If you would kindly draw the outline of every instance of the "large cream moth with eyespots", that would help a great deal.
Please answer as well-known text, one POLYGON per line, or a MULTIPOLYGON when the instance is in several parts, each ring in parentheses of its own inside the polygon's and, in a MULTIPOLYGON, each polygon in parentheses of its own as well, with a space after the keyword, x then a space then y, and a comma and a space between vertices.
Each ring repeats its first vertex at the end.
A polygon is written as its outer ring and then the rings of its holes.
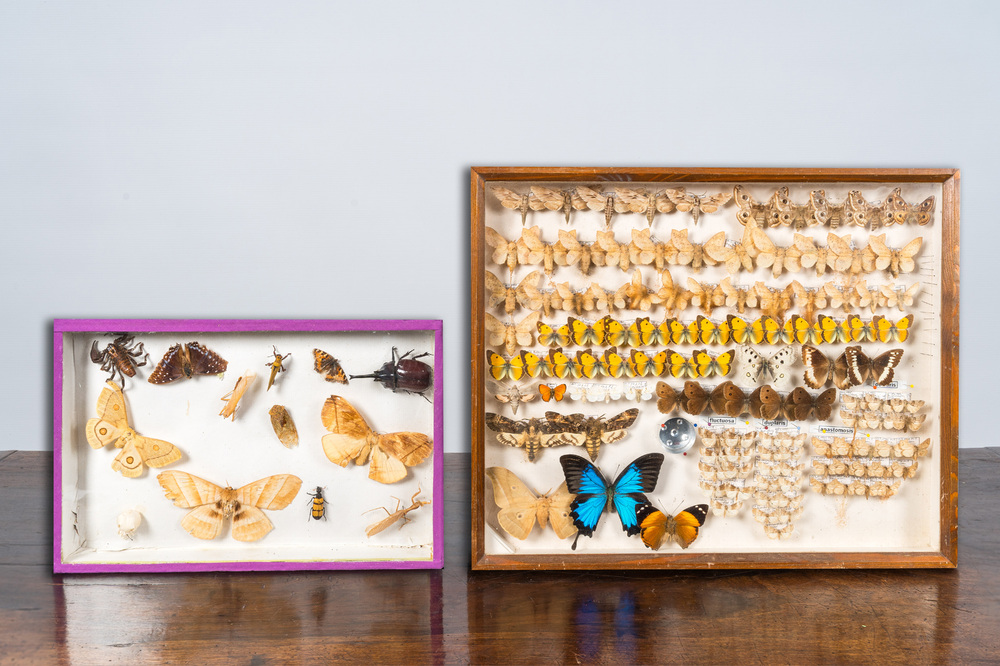
POLYGON ((144 464, 154 468, 161 468, 180 459, 183 453, 174 445, 165 441, 141 436, 129 425, 124 396, 121 387, 109 380, 98 398, 97 410, 98 416, 87 421, 85 432, 88 442, 96 450, 113 443, 115 447, 122 449, 112 463, 112 468, 128 478, 136 478, 142 474, 144 464))

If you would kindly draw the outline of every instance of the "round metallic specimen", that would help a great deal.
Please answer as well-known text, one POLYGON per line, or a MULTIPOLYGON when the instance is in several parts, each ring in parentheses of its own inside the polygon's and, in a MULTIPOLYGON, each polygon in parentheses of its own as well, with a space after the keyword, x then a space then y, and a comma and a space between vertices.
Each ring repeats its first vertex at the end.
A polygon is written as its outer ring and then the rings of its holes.
POLYGON ((688 420, 679 417, 667 420, 660 426, 659 437, 664 447, 668 452, 678 454, 688 451, 694 444, 696 440, 696 434, 694 426, 688 420))

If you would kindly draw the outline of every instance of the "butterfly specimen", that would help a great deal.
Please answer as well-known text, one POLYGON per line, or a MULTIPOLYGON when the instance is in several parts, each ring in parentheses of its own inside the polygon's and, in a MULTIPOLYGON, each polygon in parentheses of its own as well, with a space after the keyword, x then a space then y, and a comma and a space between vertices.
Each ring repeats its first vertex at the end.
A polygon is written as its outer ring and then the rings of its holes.
POLYGON ((390 512, 384 507, 379 507, 371 510, 376 510, 381 509, 387 513, 387 517, 378 522, 368 526, 366 529, 366 536, 372 537, 402 519, 403 523, 397 528, 401 530, 404 525, 411 521, 407 514, 418 509, 422 506, 430 504, 430 501, 421 501, 416 499, 422 491, 418 490, 411 498, 411 506, 403 508, 401 502, 398 498, 392 498, 397 500, 397 504, 394 511, 390 512))
POLYGON ((506 265, 510 273, 517 267, 519 260, 519 241, 508 241, 492 227, 485 226, 485 241, 493 250, 491 257, 494 263, 502 266, 506 265))
POLYGON ((556 253, 555 246, 542 241, 540 237, 540 230, 538 226, 523 229, 520 237, 517 242, 517 260, 522 265, 536 265, 541 264, 546 275, 550 276, 554 271, 556 263, 555 259, 556 253))
POLYGON ((748 345, 743 345, 736 350, 737 371, 734 376, 735 381, 743 386, 756 387, 766 383, 773 384, 776 388, 781 389, 790 385, 792 380, 792 374, 790 370, 796 359, 796 349, 787 345, 767 358, 748 345))
POLYGON ((154 384, 166 384, 184 378, 190 378, 196 375, 204 375, 221 374, 227 369, 228 363, 216 353, 195 342, 185 344, 179 344, 171 346, 149 377, 148 382, 154 384))
POLYGON ((583 210, 587 209, 587 202, 572 190, 562 191, 540 186, 531 186, 530 190, 546 209, 555 211, 559 210, 563 211, 565 218, 565 223, 569 225, 570 219, 571 210, 583 210))
POLYGON ((811 388, 819 388, 826 384, 828 378, 832 379, 834 385, 842 390, 855 386, 860 386, 870 379, 876 386, 892 382, 896 366, 900 364, 903 354, 903 349, 892 349, 874 358, 868 356, 862 352, 860 346, 848 346, 841 355, 832 361, 816 348, 805 344, 802 349, 802 359, 805 366, 804 382, 811 388))
POLYGON ((230 418, 235 422, 235 414, 238 406, 241 400, 256 378, 256 373, 251 370, 247 370, 237 381, 233 390, 226 394, 221 399, 227 403, 218 414, 224 418, 230 418))
POLYGON ((720 353, 714 357, 710 356, 706 350, 694 350, 693 357, 697 365, 697 372, 699 377, 725 376, 730 373, 731 368, 734 357, 734 351, 731 349, 720 353))
POLYGON ((541 272, 533 271, 523 278, 517 286, 505 284, 501 279, 491 272, 487 271, 485 275, 485 284, 487 291, 487 303, 489 308, 495 308, 502 303, 505 314, 512 314, 519 306, 529 309, 539 309, 531 307, 532 299, 527 288, 532 287, 537 293, 537 285, 541 277, 541 272))
POLYGON ((496 438, 500 443, 510 446, 524 449, 529 461, 534 461, 541 448, 545 448, 574 443, 562 437, 563 426, 550 420, 533 418, 517 421, 492 413, 486 412, 485 417, 485 425, 497 433, 496 438))
POLYGON ((313 349, 315 371, 323 376, 326 381, 348 385, 348 378, 339 361, 324 351, 317 349, 313 349))
POLYGON ((507 354, 513 356, 519 346, 531 346, 534 342, 533 334, 542 314, 538 312, 533 312, 516 324, 502 322, 488 313, 485 313, 485 326, 490 335, 489 344, 493 346, 503 345, 507 354))
POLYGON ((596 460, 602 444, 609 444, 619 441, 625 437, 627 429, 633 425, 639 414, 639 409, 631 408, 609 419, 601 417, 592 417, 581 414, 562 415, 554 412, 546 412, 545 416, 549 423, 562 432, 562 441, 578 446, 584 446, 591 460, 596 460))
POLYGON ((660 376, 667 367, 668 355, 666 351, 662 351, 655 354, 651 357, 645 352, 640 350, 632 350, 627 362, 629 369, 628 374, 633 377, 660 376))
POLYGON ((795 388, 786 397, 784 401, 784 412, 787 418, 792 421, 799 421, 806 420, 812 416, 821 421, 825 421, 829 419, 832 413, 832 409, 837 397, 837 389, 830 388, 814 397, 801 386, 795 388))
POLYGON ((699 374, 698 362, 694 356, 689 358, 678 352, 668 348, 667 353, 670 375, 676 378, 697 378, 699 374))
POLYGON ((165 496, 178 507, 194 509, 185 515, 181 522, 182 527, 191 535, 200 539, 211 540, 218 536, 222 529, 224 519, 232 517, 232 537, 239 541, 250 542, 259 540, 272 530, 273 526, 262 510, 283 510, 296 496, 301 486, 301 480, 294 475, 284 474, 266 477, 236 489, 229 487, 224 488, 193 475, 178 471, 169 471, 158 474, 157 480, 165 492, 165 496))
POLYGON ((539 199, 532 194, 521 194, 500 186, 494 186, 490 189, 502 205, 506 208, 519 211, 521 215, 522 226, 525 226, 526 216, 529 210, 537 211, 546 207, 539 199))
POLYGON ((322 444, 325 455, 334 463, 343 467, 353 460, 357 465, 364 465, 370 458, 369 477, 378 482, 388 484, 403 480, 407 474, 406 468, 419 464, 433 452, 433 443, 431 438, 421 433, 407 431, 382 434, 374 432, 359 412, 341 396, 332 395, 326 400, 321 413, 322 423, 329 433, 323 436, 322 444))
POLYGON ((870 271, 874 269, 887 271, 894 278, 898 278, 900 273, 910 273, 915 270, 916 264, 913 258, 921 249, 923 237, 918 237, 910 241, 901 249, 889 248, 885 243, 886 234, 882 234, 870 237, 869 242, 870 258, 865 263, 865 270, 870 271))
POLYGON ((877 315, 873 317, 870 327, 874 337, 878 341, 883 343, 892 342, 903 342, 908 339, 914 319, 913 315, 909 315, 900 319, 895 322, 880 315, 877 315))
POLYGON ((554 492, 538 496, 520 479, 510 470, 500 467, 491 467, 486 469, 486 473, 492 484, 494 499, 499 509, 497 516, 500 526, 509 534, 515 538, 523 540, 530 534, 536 521, 543 530, 550 521, 557 538, 564 539, 578 531, 570 515, 570 507, 573 497, 564 481, 554 492))
POLYGON ((931 220, 933 215, 935 200, 934 196, 927 197, 921 204, 908 204, 901 195, 901 188, 896 187, 886 199, 884 205, 884 214, 887 220, 886 224, 890 224, 889 219, 894 223, 901 225, 909 223, 914 223, 922 226, 928 224, 931 220))
MULTIPOLYGON (((618 475, 613 484, 609 483, 597 467, 582 457, 564 454, 560 459, 569 492, 576 496, 570 506, 570 514, 578 531, 577 540, 580 535, 592 537, 604 511, 613 509, 617 512, 624 531, 630 536, 640 532, 636 511, 638 506, 650 503, 645 493, 654 491, 664 457, 662 453, 652 453, 641 456, 633 461, 618 475)), ((572 548, 576 547, 575 539, 572 548)))
POLYGON ((520 404, 530 402, 537 397, 534 393, 522 393, 517 384, 511 384, 505 387, 495 383, 492 388, 495 399, 504 404, 510 405, 512 412, 516 415, 520 404))
POLYGON ((657 408, 661 413, 670 414, 680 403, 679 396, 675 389, 674 389, 664 382, 661 381, 656 384, 655 390, 657 398, 657 408))
POLYGON ((663 543, 672 539, 685 549, 689 547, 698 536, 700 527, 704 524, 709 508, 707 504, 692 505, 675 516, 665 514, 650 504, 643 504, 636 508, 641 538, 645 546, 658 551, 663 543))
POLYGON ((539 344, 548 347, 557 347, 568 346, 571 341, 571 333, 569 323, 555 328, 551 325, 539 321, 536 326, 539 344))
POLYGON ((134 377, 136 373, 136 368, 146 365, 148 361, 148 354, 145 350, 142 342, 134 343, 134 336, 123 333, 107 344, 103 350, 99 350, 97 339, 93 343, 90 352, 90 357, 93 363, 99 364, 102 371, 111 372, 107 380, 114 381, 116 373, 120 378, 124 387, 124 377, 134 377))
POLYGON ((614 187, 618 200, 627 207, 628 212, 645 214, 649 226, 651 227, 656 213, 669 213, 675 210, 675 206, 665 192, 650 193, 645 190, 637 190, 614 187))
POLYGON ((691 212, 694 225, 698 223, 699 218, 702 213, 710 214, 716 212, 719 208, 724 206, 731 200, 733 195, 728 193, 720 193, 709 196, 700 196, 687 193, 683 187, 674 189, 666 189, 665 193, 679 212, 691 212))
POLYGON ((558 402, 563 400, 567 389, 567 384, 561 384, 554 386, 550 386, 546 384, 539 384, 538 388, 542 399, 544 402, 554 401, 558 402))
POLYGON ((812 324, 806 319, 797 315, 792 315, 785 326, 790 326, 793 334, 793 340, 801 344, 821 344, 824 340, 824 331, 819 322, 812 324))
MULTIPOLYGON (((530 357, 538 358, 532 354, 523 351, 519 354, 508 359, 491 350, 487 350, 487 364, 491 376, 498 381, 507 378, 518 382, 526 375, 531 376, 528 370, 530 357)), ((533 365, 537 373, 541 371, 541 367, 537 363, 533 365)))
POLYGON ((651 399, 653 395, 653 391, 644 383, 640 386, 636 385, 627 385, 624 392, 626 399, 635 401, 640 404, 642 401, 651 399))
POLYGON ((629 212, 629 207, 627 203, 619 200, 614 193, 600 193, 591 188, 583 186, 577 186, 576 191, 577 195, 586 202, 587 207, 595 211, 605 213, 606 228, 610 228, 612 218, 615 213, 625 213, 629 212))
POLYGON ((567 266, 579 265, 579 269, 582 274, 588 275, 594 262, 592 255, 592 245, 588 243, 582 243, 578 240, 576 231, 558 230, 559 239, 555 246, 555 262, 561 266, 567 266))
POLYGON ((309 502, 311 506, 310 513, 311 518, 315 520, 327 520, 327 501, 324 496, 322 487, 317 486, 313 493, 306 493, 313 499, 309 502))
POLYGON ((284 367, 284 362, 291 354, 291 353, 283 355, 279 354, 275 346, 272 346, 273 350, 272 356, 274 360, 264 365, 271 368, 270 376, 268 381, 267 390, 269 391, 273 384, 278 374, 288 369, 284 367))
POLYGON ((561 348, 557 348, 549 351, 542 363, 542 367, 546 376, 562 379, 572 376, 575 370, 572 360, 565 354, 561 348))
POLYGON ((291 448, 298 445, 298 434, 293 420, 286 408, 281 405, 274 405, 269 411, 270 418, 273 430, 281 443, 287 448, 291 448))
POLYGON ((160 468, 178 460, 183 456, 180 449, 168 442, 139 435, 129 424, 124 396, 120 387, 109 380, 102 390, 97 402, 97 418, 88 419, 85 428, 86 439, 92 448, 99 449, 111 443, 121 450, 112 463, 112 469, 129 478, 135 478, 141 475, 144 463, 153 468, 160 468))

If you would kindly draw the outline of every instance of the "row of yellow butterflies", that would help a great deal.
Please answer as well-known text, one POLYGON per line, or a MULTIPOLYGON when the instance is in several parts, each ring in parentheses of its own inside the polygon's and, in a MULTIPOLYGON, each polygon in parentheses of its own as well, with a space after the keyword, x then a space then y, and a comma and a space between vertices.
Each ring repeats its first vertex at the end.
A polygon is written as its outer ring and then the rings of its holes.
POLYGON ((665 373, 677 378, 688 378, 726 376, 731 371, 734 358, 733 349, 713 356, 705 350, 695 350, 689 358, 672 350, 665 350, 650 356, 639 350, 632 350, 630 354, 624 356, 615 348, 610 348, 598 356, 591 350, 578 351, 574 357, 569 356, 557 347, 543 357, 524 351, 509 359, 491 351, 487 351, 487 360, 490 376, 497 380, 509 379, 517 381, 526 376, 533 378, 541 375, 558 378, 592 379, 600 377, 620 378, 627 377, 659 377, 665 373))
POLYGON ((586 186, 579 186, 566 190, 558 190, 541 186, 531 186, 529 193, 522 194, 501 186, 494 186, 490 189, 504 207, 520 212, 523 227, 529 211, 560 211, 564 213, 566 224, 570 222, 571 211, 591 210, 604 213, 606 226, 610 227, 613 214, 644 213, 650 226, 656 213, 691 212, 694 223, 697 223, 701 213, 714 213, 732 199, 732 194, 722 193, 706 196, 687 193, 685 188, 670 188, 653 193, 643 189, 616 187, 610 192, 602 192, 586 186))
POLYGON ((810 192, 808 203, 791 202, 788 187, 781 187, 765 202, 758 202, 739 184, 734 189, 734 199, 738 208, 737 218, 743 225, 753 220, 763 226, 789 226, 800 229, 806 226, 824 225, 836 228, 843 224, 870 228, 874 230, 884 226, 912 224, 925 225, 931 221, 936 198, 932 195, 919 204, 910 204, 902 197, 901 188, 896 187, 884 202, 867 202, 859 190, 851 190, 843 201, 835 203, 827 199, 824 189, 810 192))
POLYGON ((709 195, 694 195, 681 188, 668 188, 657 192, 639 188, 614 187, 606 193, 584 185, 562 191, 538 185, 530 187, 530 193, 519 193, 501 185, 490 188, 503 207, 520 211, 523 226, 529 211, 562 211, 568 225, 572 210, 592 210, 605 213, 608 227, 614 214, 644 214, 650 227, 657 213, 691 212, 694 223, 698 222, 701 213, 714 213, 734 198, 738 207, 737 217, 743 223, 753 220, 765 226, 790 226, 796 228, 823 224, 835 229, 843 224, 876 229, 882 226, 912 224, 925 225, 931 221, 935 200, 932 196, 917 204, 909 204, 902 196, 900 187, 895 188, 884 202, 868 202, 860 191, 852 190, 842 202, 831 202, 823 190, 811 190, 808 202, 802 204, 791 201, 788 187, 781 187, 764 202, 757 202, 742 185, 736 185, 732 194, 725 192, 709 195))
POLYGON ((778 246, 751 220, 746 226, 740 242, 728 242, 725 232, 719 231, 703 243, 693 243, 688 238, 688 230, 671 229, 671 240, 663 242, 653 239, 649 229, 632 231, 632 241, 620 245, 608 231, 591 243, 578 240, 576 231, 558 230, 559 241, 550 244, 541 240, 539 227, 524 228, 518 240, 509 241, 491 227, 486 227, 486 241, 493 248, 492 261, 513 271, 516 266, 542 265, 546 275, 551 275, 557 266, 576 266, 587 276, 593 266, 617 266, 627 272, 631 265, 651 265, 662 272, 668 265, 687 266, 698 272, 704 266, 723 265, 732 276, 742 271, 753 272, 757 267, 769 269, 775 279, 783 273, 814 269, 817 275, 823 275, 828 270, 855 275, 886 269, 895 279, 901 273, 911 273, 917 268, 914 258, 922 246, 922 237, 914 238, 901 248, 887 247, 885 234, 871 236, 864 247, 853 247, 850 235, 827 234, 827 246, 818 246, 813 239, 796 233, 792 245, 785 247, 778 246))
POLYGON ((646 317, 638 318, 632 323, 623 322, 607 316, 590 324, 570 316, 566 324, 555 328, 540 321, 536 324, 539 344, 548 347, 587 346, 600 345, 637 347, 660 346, 671 344, 727 344, 731 341, 740 344, 811 344, 865 342, 905 342, 909 337, 914 318, 911 314, 896 321, 877 315, 867 321, 854 314, 840 321, 823 314, 814 324, 795 314, 783 323, 771 317, 763 317, 749 321, 731 314, 725 321, 717 323, 703 316, 687 323, 673 318, 656 324, 646 317))

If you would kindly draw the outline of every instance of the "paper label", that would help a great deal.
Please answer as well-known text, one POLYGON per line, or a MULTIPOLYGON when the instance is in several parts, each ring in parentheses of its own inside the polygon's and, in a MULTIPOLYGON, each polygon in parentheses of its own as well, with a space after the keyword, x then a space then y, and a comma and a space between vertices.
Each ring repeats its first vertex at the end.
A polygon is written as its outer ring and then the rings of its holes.
POLYGON ((723 425, 734 425, 738 424, 737 419, 733 417, 712 417, 708 419, 708 426, 723 425))
POLYGON ((841 426, 835 426, 815 425, 810 429, 813 434, 822 435, 852 435, 855 429, 841 426))

